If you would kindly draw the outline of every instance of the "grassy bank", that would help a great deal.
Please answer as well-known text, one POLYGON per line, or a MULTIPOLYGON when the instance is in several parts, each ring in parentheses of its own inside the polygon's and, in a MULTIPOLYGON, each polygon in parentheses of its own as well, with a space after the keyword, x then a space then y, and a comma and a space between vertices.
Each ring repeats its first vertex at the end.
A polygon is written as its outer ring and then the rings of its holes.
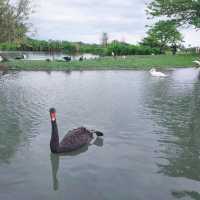
POLYGON ((104 70, 121 69, 149 69, 153 67, 162 69, 163 68, 187 67, 194 66, 192 62, 194 60, 198 57, 194 55, 175 55, 177 56, 169 55, 157 55, 155 56, 129 56, 125 58, 119 57, 115 58, 109 57, 105 57, 94 60, 74 61, 69 62, 59 61, 54 61, 50 62, 44 61, 35 61, 15 60, 4 63, 7 68, 13 70, 101 70, 106 69, 104 70))

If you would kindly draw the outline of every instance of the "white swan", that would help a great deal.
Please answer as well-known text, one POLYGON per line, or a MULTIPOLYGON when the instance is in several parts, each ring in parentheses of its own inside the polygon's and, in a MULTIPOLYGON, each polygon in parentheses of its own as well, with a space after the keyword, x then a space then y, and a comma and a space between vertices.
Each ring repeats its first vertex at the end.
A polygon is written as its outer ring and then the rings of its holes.
POLYGON ((167 77, 167 75, 161 72, 156 71, 155 67, 154 69, 153 67, 150 71, 150 73, 152 76, 161 77, 167 77))
POLYGON ((200 66, 200 61, 199 60, 196 60, 192 62, 200 66))

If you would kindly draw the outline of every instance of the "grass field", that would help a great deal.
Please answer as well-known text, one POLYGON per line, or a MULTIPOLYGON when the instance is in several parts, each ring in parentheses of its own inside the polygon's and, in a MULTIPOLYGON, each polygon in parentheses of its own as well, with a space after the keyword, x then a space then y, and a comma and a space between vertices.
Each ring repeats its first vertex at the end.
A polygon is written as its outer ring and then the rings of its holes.
POLYGON ((44 61, 34 61, 18 60, 14 60, 4 63, 5 67, 11 70, 105 70, 128 69, 140 69, 147 70, 153 67, 162 69, 163 68, 171 68, 188 67, 192 67, 195 65, 191 62, 196 59, 198 55, 175 55, 177 56, 169 55, 149 55, 141 56, 128 56, 125 58, 119 57, 115 58, 109 57, 103 57, 95 60, 73 61, 69 62, 59 61, 50 61, 52 62, 44 61))

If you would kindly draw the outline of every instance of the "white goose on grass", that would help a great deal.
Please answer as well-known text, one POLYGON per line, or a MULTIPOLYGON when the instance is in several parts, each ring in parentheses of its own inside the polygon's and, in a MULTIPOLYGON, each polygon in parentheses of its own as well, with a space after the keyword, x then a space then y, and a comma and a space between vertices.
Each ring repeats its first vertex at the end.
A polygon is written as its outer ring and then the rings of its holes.
POLYGON ((155 67, 154 69, 153 67, 150 71, 150 73, 152 76, 159 77, 167 77, 167 75, 161 72, 156 71, 155 67))

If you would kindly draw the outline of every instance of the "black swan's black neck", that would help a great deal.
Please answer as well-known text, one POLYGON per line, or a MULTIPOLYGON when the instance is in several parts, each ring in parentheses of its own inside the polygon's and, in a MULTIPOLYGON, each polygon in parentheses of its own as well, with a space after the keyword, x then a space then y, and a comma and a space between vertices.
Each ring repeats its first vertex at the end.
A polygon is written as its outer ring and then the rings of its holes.
POLYGON ((50 143, 50 148, 52 153, 58 153, 59 147, 59 138, 58 129, 56 121, 53 121, 51 122, 52 126, 52 131, 50 143))

